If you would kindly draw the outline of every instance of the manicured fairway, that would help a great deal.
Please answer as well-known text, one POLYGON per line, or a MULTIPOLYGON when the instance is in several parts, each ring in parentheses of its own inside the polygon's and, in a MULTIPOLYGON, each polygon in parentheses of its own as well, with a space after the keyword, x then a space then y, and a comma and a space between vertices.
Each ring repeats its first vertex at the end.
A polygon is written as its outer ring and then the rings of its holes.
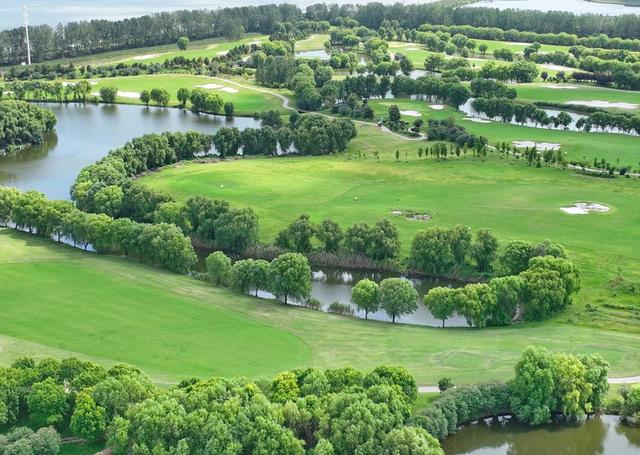
POLYGON ((0 363, 7 364, 15 357, 28 354, 64 356, 74 355, 110 364, 116 361, 126 361, 144 369, 158 381, 171 381, 193 375, 233 375, 270 376, 276 371, 296 366, 334 367, 351 365, 364 370, 383 363, 404 365, 415 375, 419 384, 433 384, 443 376, 449 376, 457 383, 511 378, 513 374, 513 365, 523 349, 531 343, 574 353, 600 352, 612 363, 612 375, 622 376, 640 374, 640 337, 634 334, 578 326, 552 321, 542 324, 483 330, 467 329, 433 329, 351 319, 233 294, 184 276, 165 273, 132 262, 86 253, 9 230, 0 230, 0 285, 3 291, 0 307, 2 318, 0 345, 0 363), (4 349, 11 342, 12 350, 4 349))
POLYGON ((311 34, 308 38, 295 42, 295 51, 299 51, 320 50, 325 48, 323 44, 331 38, 328 34, 311 34))
POLYGON ((204 89, 220 95, 225 102, 229 101, 234 103, 237 114, 251 115, 255 112, 272 109, 284 111, 281 99, 263 91, 259 91, 258 87, 249 80, 245 81, 238 78, 232 80, 221 78, 180 74, 161 74, 153 75, 96 79, 97 85, 92 86, 92 92, 98 92, 102 86, 114 86, 121 92, 130 92, 131 96, 127 97, 118 96, 117 102, 129 104, 142 104, 138 98, 133 96, 145 90, 150 90, 154 88, 165 88, 171 95, 170 105, 177 105, 179 102, 177 98, 177 90, 184 87, 192 90, 201 86, 212 87, 204 89))
MULTIPOLYGON (((425 143, 403 141, 378 132, 374 126, 359 127, 359 135, 350 145, 346 156, 308 158, 250 159, 208 164, 189 164, 169 168, 141 179, 148 187, 168 191, 182 200, 194 195, 225 199, 236 205, 253 207, 259 215, 262 240, 271 242, 277 232, 300 214, 308 213, 315 223, 329 216, 344 227, 359 221, 373 222, 384 217, 390 218, 399 228, 405 254, 415 232, 430 225, 468 225, 474 228, 490 228, 503 242, 512 239, 542 240, 549 239, 565 245, 583 273, 583 289, 573 310, 584 323, 599 324, 603 315, 582 313, 584 303, 596 304, 612 299, 606 283, 617 274, 620 265, 625 277, 640 281, 640 238, 636 232, 640 222, 638 207, 640 180, 620 178, 613 180, 577 176, 567 170, 530 167, 523 163, 491 155, 485 163, 470 156, 441 162, 418 160, 417 151, 425 143), (564 214, 559 208, 579 201, 594 201, 612 207, 609 213, 574 216, 564 214), (392 210, 410 210, 432 214, 433 220, 429 225, 391 216, 392 210), (373 150, 381 151, 380 164, 374 160, 373 150), (395 149, 400 151, 400 162, 395 162, 395 149), (404 163, 406 150, 409 161, 404 163)), ((638 328, 638 318, 623 312, 608 315, 609 323, 638 328)), ((632 304, 633 297, 617 296, 619 303, 632 304)))
MULTIPOLYGON (((395 104, 402 110, 414 110, 422 113, 422 118, 426 123, 429 118, 439 119, 451 117, 473 134, 487 137, 492 145, 498 142, 508 142, 522 140, 541 142, 560 143, 562 151, 566 153, 569 160, 586 160, 590 162, 595 158, 604 158, 608 161, 615 164, 619 158, 621 165, 627 165, 634 169, 640 167, 640 139, 636 136, 617 134, 611 134, 564 131, 507 124, 498 121, 489 123, 477 123, 462 119, 466 116, 461 112, 449 107, 442 110, 433 110, 429 104, 422 101, 405 99, 373 100, 369 102, 375 113, 375 118, 386 116, 389 106, 395 104)), ((416 117, 404 116, 405 121, 412 123, 416 117)))
POLYGON ((113 362, 121 360, 137 364, 153 373, 174 378, 178 376, 225 374, 260 375, 282 369, 278 364, 294 366, 308 359, 308 349, 301 340, 290 334, 247 316, 207 305, 208 300, 237 299, 193 280, 168 285, 177 277, 169 274, 135 266, 118 259, 90 257, 66 247, 58 247, 6 230, 0 230, 0 248, 3 252, 0 262, 0 285, 3 295, 0 311, 2 318, 1 334, 71 352, 78 352, 113 362), (188 283, 189 290, 171 288, 188 283), (196 296, 204 290, 208 298, 196 296))
POLYGON ((518 99, 527 102, 542 101, 558 103, 564 103, 568 101, 606 101, 614 103, 619 102, 638 105, 637 109, 621 109, 611 108, 608 110, 623 112, 638 112, 640 109, 640 92, 634 91, 623 90, 578 84, 532 83, 534 84, 515 84, 511 85, 518 91, 518 99))

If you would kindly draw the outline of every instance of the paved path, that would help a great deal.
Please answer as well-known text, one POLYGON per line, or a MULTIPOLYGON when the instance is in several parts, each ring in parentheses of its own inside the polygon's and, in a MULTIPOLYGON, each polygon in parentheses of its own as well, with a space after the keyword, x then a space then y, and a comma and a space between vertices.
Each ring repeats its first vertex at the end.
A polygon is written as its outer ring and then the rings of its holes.
MULTIPOLYGON (((629 377, 609 377, 608 380, 609 384, 633 384, 640 383, 640 376, 631 376, 629 377)), ((418 386, 418 393, 438 393, 439 391, 438 386, 418 386)))

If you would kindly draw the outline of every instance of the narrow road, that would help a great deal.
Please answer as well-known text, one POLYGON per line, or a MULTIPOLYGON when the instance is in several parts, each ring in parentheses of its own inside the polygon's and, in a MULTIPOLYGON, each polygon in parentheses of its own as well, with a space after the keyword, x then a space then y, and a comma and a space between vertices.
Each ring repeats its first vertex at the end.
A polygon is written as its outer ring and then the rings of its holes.
MULTIPOLYGON (((640 383, 640 376, 631 376, 629 377, 608 377, 608 384, 633 384, 640 383)), ((418 386, 418 393, 439 393, 439 390, 437 386, 418 386)))

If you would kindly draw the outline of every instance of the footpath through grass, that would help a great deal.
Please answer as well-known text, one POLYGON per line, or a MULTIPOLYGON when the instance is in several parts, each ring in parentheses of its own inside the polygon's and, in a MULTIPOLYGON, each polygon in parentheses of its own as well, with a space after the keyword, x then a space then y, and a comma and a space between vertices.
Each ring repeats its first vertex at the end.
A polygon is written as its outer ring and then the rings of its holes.
POLYGON ((574 353, 601 352, 612 364, 611 375, 623 376, 640 374, 640 337, 634 334, 577 326, 553 321, 487 330, 426 328, 352 319, 284 305, 231 293, 185 276, 166 273, 133 262, 87 253, 3 228, 0 234, 0 285, 3 291, 0 307, 2 318, 0 345, 0 364, 7 364, 19 355, 79 356, 108 364, 124 361, 138 366, 160 381, 172 381, 194 375, 204 377, 209 375, 266 377, 286 368, 307 366, 328 367, 352 366, 365 370, 380 364, 399 364, 408 368, 420 384, 434 384, 443 376, 451 377, 457 384, 511 378, 514 364, 524 348, 532 344, 574 353), (14 349, 4 349, 9 339, 14 349))

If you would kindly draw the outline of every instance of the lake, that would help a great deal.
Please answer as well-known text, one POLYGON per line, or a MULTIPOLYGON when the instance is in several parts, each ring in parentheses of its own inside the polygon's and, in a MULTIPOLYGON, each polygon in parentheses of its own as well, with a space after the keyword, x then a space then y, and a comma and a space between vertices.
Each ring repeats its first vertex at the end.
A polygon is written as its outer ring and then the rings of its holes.
POLYGON ((640 453, 640 429, 622 425, 618 416, 600 416, 575 425, 545 425, 537 427, 526 426, 512 421, 505 422, 485 421, 467 426, 443 441, 442 446, 446 455, 612 455, 631 455, 640 453))
POLYGON ((594 14, 611 15, 640 14, 640 7, 631 7, 613 4, 591 2, 583 0, 564 0, 560 1, 554 0, 484 0, 468 6, 469 7, 488 7, 502 9, 509 9, 507 8, 548 11, 562 11, 571 12, 577 14, 594 14))
POLYGON ((224 126, 233 126, 243 129, 248 127, 259 128, 261 125, 259 120, 243 117, 227 119, 223 116, 199 115, 180 109, 118 105, 90 104, 46 104, 47 108, 53 111, 57 118, 56 132, 47 136, 45 143, 31 147, 12 157, 0 157, 0 184, 19 188, 24 190, 33 189, 43 192, 51 199, 68 199, 70 187, 81 169, 106 155, 109 150, 122 146, 129 140, 147 133, 159 133, 167 131, 195 131, 211 133, 224 126))

